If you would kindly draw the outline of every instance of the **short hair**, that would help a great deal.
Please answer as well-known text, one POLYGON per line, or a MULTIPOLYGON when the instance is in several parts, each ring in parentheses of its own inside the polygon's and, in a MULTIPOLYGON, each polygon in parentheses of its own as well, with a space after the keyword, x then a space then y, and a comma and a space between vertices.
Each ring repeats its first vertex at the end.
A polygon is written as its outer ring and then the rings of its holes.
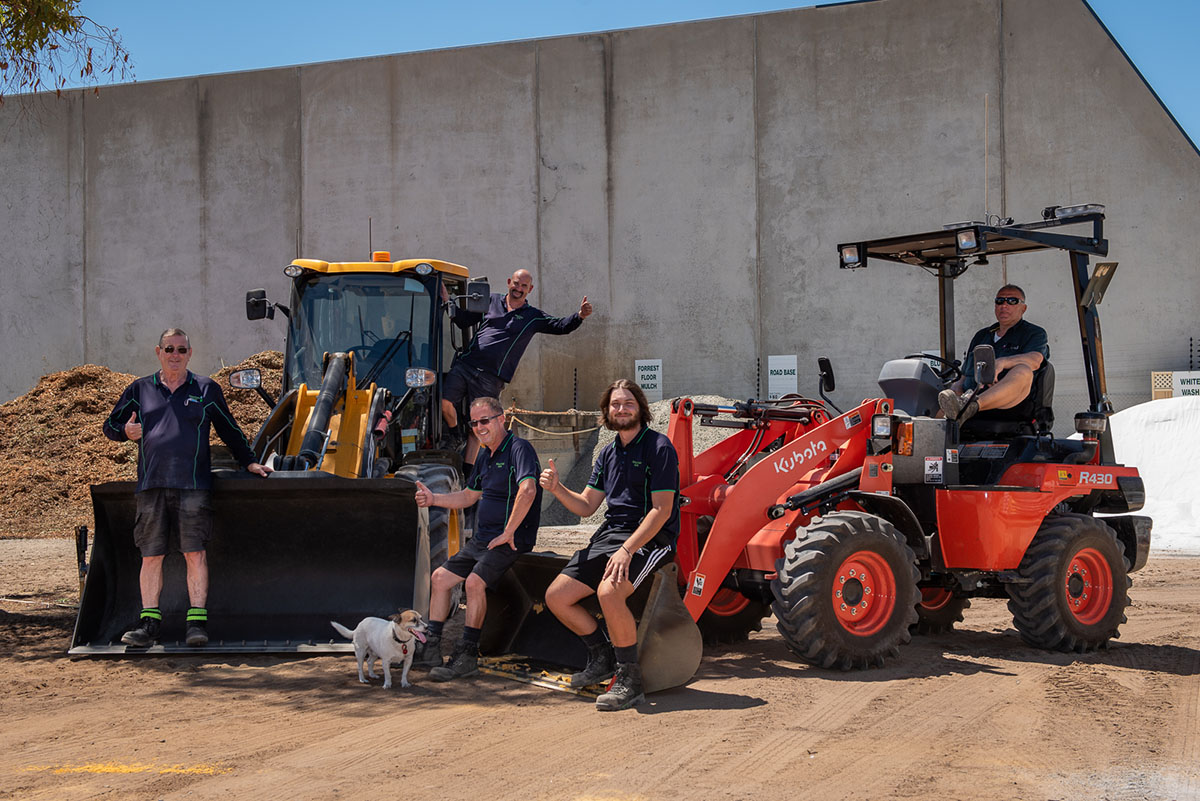
POLYGON ((605 427, 611 430, 615 430, 609 418, 609 406, 613 392, 618 389, 623 389, 629 391, 635 399, 638 405, 640 422, 644 425, 648 425, 653 418, 646 396, 638 384, 628 379, 617 379, 605 391, 601 399, 600 408, 605 427))
POLYGON ((488 396, 481 396, 470 403, 470 408, 481 407, 485 407, 493 414, 500 414, 504 413, 504 409, 501 403, 497 398, 488 396))
POLYGON ((1020 294, 1022 302, 1025 302, 1026 298, 1026 293, 1021 287, 1010 283, 998 288, 997 293, 1007 290, 1015 291, 1020 294))
POLYGON ((161 347, 166 338, 180 336, 184 337, 188 341, 188 345, 190 348, 190 339, 186 333, 182 329, 176 328, 169 328, 161 333, 157 346, 161 347))

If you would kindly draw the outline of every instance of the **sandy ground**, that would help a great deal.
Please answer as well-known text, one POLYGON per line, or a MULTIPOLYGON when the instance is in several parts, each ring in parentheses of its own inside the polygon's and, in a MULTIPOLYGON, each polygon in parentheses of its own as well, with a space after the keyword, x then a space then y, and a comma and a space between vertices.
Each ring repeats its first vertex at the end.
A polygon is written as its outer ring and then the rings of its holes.
POLYGON ((409 799, 828 799, 1200 799, 1200 558, 1156 555, 1134 579, 1128 625, 1109 651, 1082 656, 1043 653, 1022 644, 1001 601, 977 600, 955 634, 915 640, 885 669, 833 674, 792 660, 770 622, 746 644, 709 650, 691 685, 656 695, 636 711, 604 715, 577 697, 486 676, 440 686, 416 671, 411 690, 359 685, 351 656, 222 658, 70 659, 65 654, 73 623, 73 604, 77 591, 72 542, 59 539, 0 540, 0 671, 0 799, 146 799, 399 797, 409 799))

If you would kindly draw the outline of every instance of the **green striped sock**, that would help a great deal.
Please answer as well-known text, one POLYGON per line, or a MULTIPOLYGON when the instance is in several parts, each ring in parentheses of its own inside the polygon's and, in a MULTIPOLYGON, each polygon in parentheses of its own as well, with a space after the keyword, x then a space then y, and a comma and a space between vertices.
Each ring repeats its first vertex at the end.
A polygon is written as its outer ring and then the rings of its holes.
POLYGON ((203 625, 207 623, 207 612, 206 608, 200 607, 189 607, 185 621, 189 624, 196 624, 203 625))
POLYGON ((151 608, 142 608, 140 615, 140 619, 152 619, 158 621, 162 621, 162 615, 160 609, 156 607, 151 608))

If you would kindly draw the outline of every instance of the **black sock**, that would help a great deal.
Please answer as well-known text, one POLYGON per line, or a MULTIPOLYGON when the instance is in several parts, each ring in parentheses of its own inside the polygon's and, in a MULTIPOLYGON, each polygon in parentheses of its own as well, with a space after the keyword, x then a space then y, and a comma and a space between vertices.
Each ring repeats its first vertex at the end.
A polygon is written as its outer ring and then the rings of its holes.
POLYGON ((152 619, 161 622, 162 616, 160 609, 156 607, 150 607, 148 608, 142 608, 140 615, 140 619, 152 619))
POLYGON ((618 646, 614 647, 617 662, 629 664, 637 662, 637 646, 635 644, 630 646, 618 646))
POLYGON ((582 635, 582 639, 587 647, 590 649, 602 647, 608 643, 607 637, 603 629, 599 627, 589 635, 582 635))
POLYGON ((444 625, 444 621, 438 621, 432 620, 427 623, 427 632, 429 637, 434 638, 440 638, 442 636, 444 625))
POLYGON ((464 626, 462 634, 463 643, 470 648, 477 649, 479 644, 480 639, 481 629, 467 626, 464 626))
POLYGON ((190 607, 187 612, 186 617, 186 621, 189 626, 194 625, 205 626, 207 622, 207 610, 203 607, 190 607))

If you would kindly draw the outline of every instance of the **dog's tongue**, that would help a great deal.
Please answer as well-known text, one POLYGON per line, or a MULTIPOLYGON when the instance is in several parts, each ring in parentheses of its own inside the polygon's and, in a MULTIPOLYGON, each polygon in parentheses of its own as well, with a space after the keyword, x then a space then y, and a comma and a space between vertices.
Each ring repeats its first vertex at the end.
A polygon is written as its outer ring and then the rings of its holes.
POLYGON ((414 629, 412 632, 415 637, 421 642, 424 643, 426 642, 426 638, 423 633, 414 629))

